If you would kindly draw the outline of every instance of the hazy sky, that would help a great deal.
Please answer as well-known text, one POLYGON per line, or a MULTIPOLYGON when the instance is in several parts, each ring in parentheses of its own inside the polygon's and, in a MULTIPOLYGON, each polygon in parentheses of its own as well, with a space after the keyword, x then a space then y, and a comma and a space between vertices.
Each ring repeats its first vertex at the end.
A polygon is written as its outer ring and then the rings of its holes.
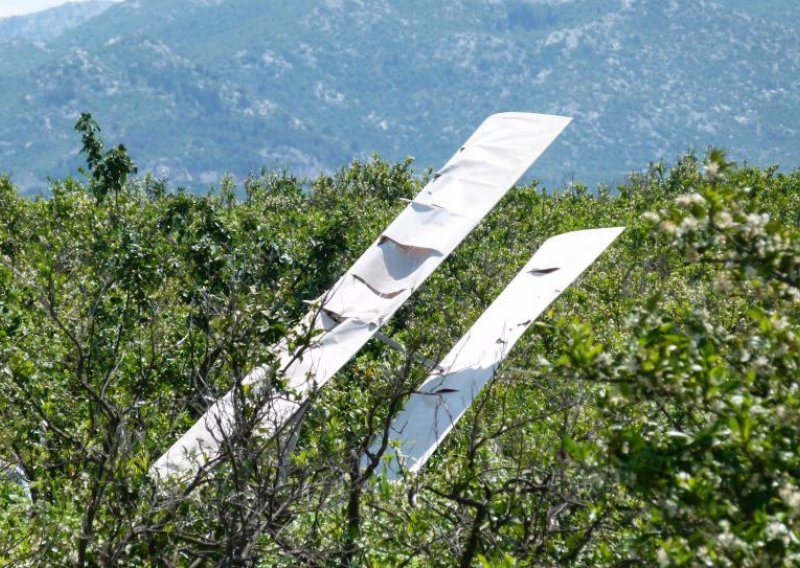
MULTIPOLYGON (((0 18, 15 15, 19 15, 34 12, 56 6, 62 4, 66 3, 70 0, 0 0, 0 18)), ((71 0, 74 1, 87 1, 85 0, 71 0)))

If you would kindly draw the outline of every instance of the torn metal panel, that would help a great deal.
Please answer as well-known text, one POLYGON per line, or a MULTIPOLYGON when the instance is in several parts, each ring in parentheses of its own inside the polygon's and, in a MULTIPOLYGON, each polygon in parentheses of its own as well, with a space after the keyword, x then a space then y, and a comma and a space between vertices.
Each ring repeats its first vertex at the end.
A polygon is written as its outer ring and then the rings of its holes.
POLYGON ((454 249, 463 237, 471 231, 477 223, 474 219, 456 214, 445 208, 435 205, 424 204, 412 201, 404 213, 396 218, 383 232, 383 236, 401 245, 421 249, 429 249, 437 252, 441 255, 445 251, 454 249))
POLYGON ((353 318, 344 320, 331 330, 323 334, 300 352, 284 351, 280 354, 285 376, 291 379, 288 388, 296 392, 302 392, 323 384, 336 372, 350 360, 353 356, 377 331, 379 326, 374 323, 366 322, 353 318))
POLYGON ((562 117, 547 115, 534 115, 522 113, 505 113, 490 117, 484 125, 476 131, 446 165, 435 173, 432 180, 415 198, 414 202, 442 207, 455 214, 479 220, 494 207, 505 192, 499 193, 491 188, 498 186, 510 186, 525 173, 529 161, 535 161, 553 140, 552 132, 562 130, 568 121, 562 117), (491 127, 483 128, 491 122, 491 127))
MULTIPOLYGON (((401 213, 320 301, 319 305, 305 318, 306 326, 317 331, 310 345, 295 353, 285 341, 276 346, 276 352, 287 387, 285 392, 275 393, 263 408, 263 430, 268 434, 278 431, 290 420, 307 399, 309 391, 322 386, 351 359, 469 233, 570 122, 569 118, 539 114, 505 113, 489 117, 439 173, 401 213)), ((236 429, 236 407, 233 394, 229 393, 213 405, 203 417, 154 464, 153 469, 158 476, 177 472, 186 476, 217 455, 217 449, 236 429)), ((243 383, 264 387, 266 371, 256 370, 243 383)))
POLYGON ((431 273, 441 262, 444 253, 430 247, 421 247, 405 245, 385 236, 375 245, 371 246, 353 266, 349 271, 354 277, 362 282, 376 295, 389 300, 407 290, 412 290, 420 284, 424 275, 431 273))
POLYGON ((334 316, 339 321, 349 318, 380 324, 388 313, 393 313, 394 309, 404 302, 405 298, 401 295, 387 298, 380 294, 375 294, 363 280, 349 272, 330 289, 330 291, 317 300, 317 306, 324 306, 324 311, 334 316))
MULTIPOLYGON (((412 394, 405 406, 392 421, 389 434, 391 447, 387 451, 390 459, 386 464, 386 474, 389 479, 398 479, 403 471, 416 472, 421 468, 493 376, 497 368, 529 326, 617 237, 625 228, 618 227, 570 232, 547 240, 506 288, 439 364, 441 371, 435 372, 412 394)), ((378 452, 379 442, 374 442, 371 452, 378 452)))

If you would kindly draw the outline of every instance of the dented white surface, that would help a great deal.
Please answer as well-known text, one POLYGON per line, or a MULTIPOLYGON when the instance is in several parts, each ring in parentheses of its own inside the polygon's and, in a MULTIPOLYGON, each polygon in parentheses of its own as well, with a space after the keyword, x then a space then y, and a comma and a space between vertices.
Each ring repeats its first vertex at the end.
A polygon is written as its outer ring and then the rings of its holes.
MULTIPOLYGON (((399 479, 402 471, 416 472, 423 466, 492 377, 500 363, 531 324, 616 238, 625 228, 618 227, 571 232, 556 236, 546 241, 501 294, 481 316, 442 361, 439 366, 413 394, 391 423, 385 475, 391 480, 399 479)), ((376 441, 371 448, 375 453, 380 446, 376 441)))
MULTIPOLYGON (((311 390, 321 387, 344 365, 348 362, 469 233, 570 122, 568 117, 521 113, 504 113, 490 116, 406 208, 321 300, 323 308, 309 314, 306 321, 320 331, 310 346, 301 353, 292 352, 284 342, 276 348, 291 395, 277 394, 264 407, 263 430, 273 433, 291 420, 311 390)), ((234 396, 229 393, 209 408, 205 415, 154 464, 153 469, 158 476, 173 473, 190 474, 200 465, 217 456, 219 444, 234 431, 234 396)), ((256 369, 245 378, 245 384, 262 384, 265 380, 265 369, 256 369)))

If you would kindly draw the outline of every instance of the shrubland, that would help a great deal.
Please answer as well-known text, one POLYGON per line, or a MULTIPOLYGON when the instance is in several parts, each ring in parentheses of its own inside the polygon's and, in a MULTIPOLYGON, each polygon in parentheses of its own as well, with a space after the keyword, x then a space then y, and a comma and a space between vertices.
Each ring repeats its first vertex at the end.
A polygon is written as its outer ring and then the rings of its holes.
MULTIPOLYGON (((29 483, 29 493, 7 473, 0 480, 0 562, 15 565, 365 565, 390 566, 663 565, 796 565, 800 560, 800 412, 798 320, 800 301, 800 173, 731 165, 720 151, 685 156, 670 168, 659 162, 614 190, 576 185, 551 193, 532 183, 514 188, 383 330, 409 349, 406 356, 373 341, 311 401, 296 439, 266 439, 246 426, 225 444, 221 462, 189 483, 165 485, 149 476, 149 467, 208 407, 258 363, 274 361, 269 347, 292 332, 311 300, 321 295, 421 188, 425 180, 413 174, 410 163, 358 162, 309 182, 269 171, 197 196, 147 176, 137 178, 123 146, 105 152, 94 124, 86 119, 82 130, 88 168, 84 177, 52 181, 50 197, 23 198, 7 177, 0 182, 0 458, 5 466, 18 466, 29 483), (445 354, 545 238, 573 229, 626 225, 622 237, 535 323, 459 426, 420 473, 394 485, 359 467, 359 458, 405 395, 427 375, 412 355, 436 360, 445 354)), ((252 424, 252 408, 244 407, 242 425, 252 424)))

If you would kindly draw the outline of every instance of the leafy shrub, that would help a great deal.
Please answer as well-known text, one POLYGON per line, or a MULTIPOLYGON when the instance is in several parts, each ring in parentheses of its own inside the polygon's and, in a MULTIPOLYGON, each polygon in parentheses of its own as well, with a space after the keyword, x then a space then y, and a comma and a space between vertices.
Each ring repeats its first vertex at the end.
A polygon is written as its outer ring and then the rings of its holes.
POLYGON ((372 343, 313 400, 297 439, 264 440, 246 431, 226 448, 222 462, 189 485, 165 490, 148 475, 149 466, 209 405, 257 363, 272 361, 269 346, 287 335, 306 310, 303 301, 319 296, 421 187, 408 163, 360 162, 306 186, 292 176, 271 174, 246 180, 240 201, 231 187, 202 197, 168 190, 149 179, 131 180, 132 164, 103 151, 94 122, 81 117, 91 179, 54 182, 52 198, 22 199, 5 178, 0 185, 0 460, 19 465, 30 484, 31 502, 0 484, 0 560, 19 565, 116 565, 218 563, 249 565, 344 564, 407 565, 651 564, 792 565, 800 553, 798 341, 800 174, 734 167, 715 151, 703 163, 689 155, 669 170, 661 163, 614 191, 589 192, 579 186, 551 194, 534 185, 514 189, 442 266, 384 330, 414 351, 434 360, 444 354, 545 238, 566 230, 626 224, 626 233, 532 330, 422 474, 394 487, 357 467, 360 453, 426 371, 396 352, 372 343))

